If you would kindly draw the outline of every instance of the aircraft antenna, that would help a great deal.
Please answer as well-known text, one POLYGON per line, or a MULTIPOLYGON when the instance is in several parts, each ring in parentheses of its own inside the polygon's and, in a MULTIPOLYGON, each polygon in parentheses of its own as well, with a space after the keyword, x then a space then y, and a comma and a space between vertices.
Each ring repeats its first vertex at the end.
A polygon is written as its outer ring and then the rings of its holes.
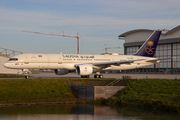
POLYGON ((64 34, 64 30, 63 33, 63 35, 53 34, 53 32, 49 34, 47 33, 36 32, 23 30, 22 32, 35 33, 36 34, 49 35, 53 36, 66 37, 76 38, 77 40, 77 54, 79 54, 79 41, 80 37, 79 36, 77 31, 77 36, 73 36, 67 35, 64 34))

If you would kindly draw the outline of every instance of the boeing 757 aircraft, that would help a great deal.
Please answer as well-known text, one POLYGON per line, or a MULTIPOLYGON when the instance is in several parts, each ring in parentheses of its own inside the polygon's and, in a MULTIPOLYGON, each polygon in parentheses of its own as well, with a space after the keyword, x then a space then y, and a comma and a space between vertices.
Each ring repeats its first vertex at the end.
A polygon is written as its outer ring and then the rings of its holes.
MULTIPOLYGON (((63 75, 68 74, 71 70, 76 70, 76 73, 82 77, 89 78, 89 74, 90 75, 94 72, 96 73, 93 78, 103 78, 103 75, 99 73, 102 70, 123 70, 134 69, 154 64, 160 62, 160 60, 166 60, 164 59, 153 58, 161 33, 161 31, 154 31, 137 52, 133 55, 95 55, 73 54, 23 54, 15 56, 11 58, 6 62, 4 63, 4 67, 14 69, 22 69, 24 75, 25 73, 27 79, 28 77, 28 69, 53 69, 55 74, 58 75, 63 75)), ((170 58, 165 58, 168 59, 172 59, 170 58)))

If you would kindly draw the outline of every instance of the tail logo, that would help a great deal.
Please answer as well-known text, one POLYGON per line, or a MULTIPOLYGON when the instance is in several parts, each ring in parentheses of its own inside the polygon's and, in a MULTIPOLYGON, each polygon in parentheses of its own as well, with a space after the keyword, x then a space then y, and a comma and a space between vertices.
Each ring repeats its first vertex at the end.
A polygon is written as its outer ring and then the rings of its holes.
POLYGON ((146 44, 146 45, 145 49, 146 53, 150 55, 154 54, 155 50, 154 52, 155 48, 152 46, 154 46, 154 42, 150 41, 146 44))

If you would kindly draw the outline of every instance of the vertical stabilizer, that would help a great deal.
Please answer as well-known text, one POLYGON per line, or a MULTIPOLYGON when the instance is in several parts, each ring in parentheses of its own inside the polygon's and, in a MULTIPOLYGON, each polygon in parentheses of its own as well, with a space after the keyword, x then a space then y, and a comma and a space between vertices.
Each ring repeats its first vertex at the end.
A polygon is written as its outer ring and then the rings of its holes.
POLYGON ((158 43, 161 33, 161 31, 154 31, 151 35, 140 48, 134 55, 141 56, 149 57, 153 57, 158 43))

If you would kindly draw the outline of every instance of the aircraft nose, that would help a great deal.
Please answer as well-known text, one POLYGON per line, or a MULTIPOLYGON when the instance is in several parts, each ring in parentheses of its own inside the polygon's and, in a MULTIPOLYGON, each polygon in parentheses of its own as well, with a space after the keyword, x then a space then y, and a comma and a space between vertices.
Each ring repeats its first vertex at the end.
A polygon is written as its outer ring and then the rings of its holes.
POLYGON ((9 63, 5 62, 3 65, 4 67, 9 68, 9 63))

